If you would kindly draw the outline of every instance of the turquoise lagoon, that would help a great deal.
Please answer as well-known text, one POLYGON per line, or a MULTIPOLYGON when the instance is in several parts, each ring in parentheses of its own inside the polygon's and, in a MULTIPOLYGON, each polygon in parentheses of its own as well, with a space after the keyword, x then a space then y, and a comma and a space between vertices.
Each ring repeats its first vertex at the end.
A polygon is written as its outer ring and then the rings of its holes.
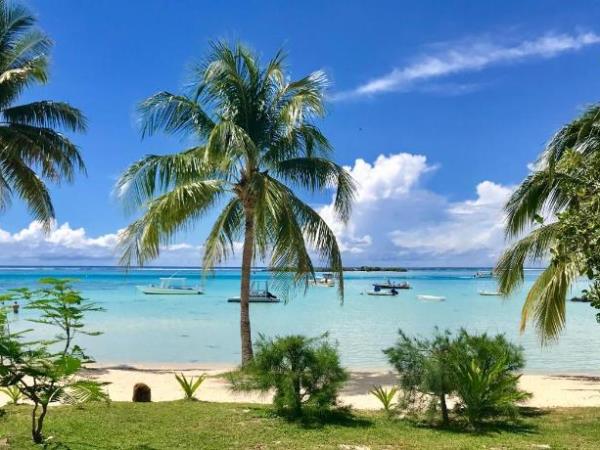
MULTIPOLYGON (((595 311, 587 304, 569 302, 567 326, 558 343, 542 347, 532 328, 522 335, 518 331, 520 311, 526 290, 540 271, 528 270, 524 287, 509 299, 479 296, 478 290, 495 290, 494 281, 472 278, 477 268, 467 269, 417 269, 402 273, 347 272, 345 276, 345 299, 341 305, 335 288, 315 287, 297 293, 285 304, 251 304, 253 335, 260 333, 270 336, 297 333, 315 336, 326 332, 337 342, 345 365, 355 368, 384 368, 386 362, 381 350, 394 343, 399 328, 411 334, 429 335, 436 326, 453 330, 462 327, 472 330, 503 333, 526 349, 528 372, 551 373, 600 373, 600 326, 595 319, 595 311), (395 297, 376 297, 364 295, 374 281, 388 279, 408 281, 414 289, 402 291, 395 297), (417 299, 420 294, 446 296, 446 302, 424 302, 417 299)), ((101 363, 237 363, 239 359, 239 305, 227 303, 226 298, 239 294, 239 269, 220 269, 202 281, 205 294, 198 296, 145 296, 135 286, 159 282, 157 278, 173 275, 188 278, 189 284, 196 285, 201 282, 198 269, 151 268, 131 270, 127 273, 118 268, 94 267, 6 267, 0 269, 0 291, 21 286, 34 287, 41 277, 65 277, 77 279, 76 285, 85 295, 105 308, 105 312, 91 314, 88 319, 89 329, 104 332, 100 337, 82 337, 84 347, 101 363)), ((23 309, 18 317, 13 319, 13 329, 28 328, 31 312, 23 309)), ((255 280, 269 280, 269 273, 258 271, 253 275, 255 280)), ((586 285, 582 282, 574 289, 573 296, 586 285)))

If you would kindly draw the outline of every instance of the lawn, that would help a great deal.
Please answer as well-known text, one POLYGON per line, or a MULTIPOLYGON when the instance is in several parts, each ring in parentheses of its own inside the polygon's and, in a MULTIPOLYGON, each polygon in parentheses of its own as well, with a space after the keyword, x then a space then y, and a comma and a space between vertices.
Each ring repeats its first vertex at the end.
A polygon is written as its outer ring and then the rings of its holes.
MULTIPOLYGON (((386 419, 381 413, 354 412, 351 416, 334 416, 323 424, 292 423, 273 416, 267 406, 177 401, 146 404, 121 403, 103 404, 78 408, 65 406, 53 408, 47 421, 46 436, 52 436, 50 448, 73 449, 250 449, 435 449, 459 448, 464 449, 545 449, 588 449, 597 448, 600 441, 600 408, 568 408, 549 411, 530 412, 518 425, 492 426, 478 433, 468 432, 462 429, 436 429, 417 426, 406 421, 386 419)), ((20 449, 33 448, 28 432, 30 408, 26 406, 6 407, 0 421, 0 448, 20 449)))

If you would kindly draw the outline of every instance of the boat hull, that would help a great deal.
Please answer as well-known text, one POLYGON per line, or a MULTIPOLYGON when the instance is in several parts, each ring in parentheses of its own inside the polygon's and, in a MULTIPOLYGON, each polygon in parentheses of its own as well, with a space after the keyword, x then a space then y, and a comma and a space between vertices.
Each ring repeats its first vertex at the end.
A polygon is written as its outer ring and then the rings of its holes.
MULTIPOLYGON (((275 297, 253 296, 252 295, 249 299, 250 304, 251 303, 278 303, 281 301, 276 297, 275 297)), ((227 300, 227 301, 231 303, 240 303, 241 300, 240 297, 232 297, 227 300)))
POLYGON ((147 286, 138 286, 138 289, 143 293, 147 295, 200 295, 204 293, 200 290, 191 288, 189 289, 180 289, 166 288, 147 286))

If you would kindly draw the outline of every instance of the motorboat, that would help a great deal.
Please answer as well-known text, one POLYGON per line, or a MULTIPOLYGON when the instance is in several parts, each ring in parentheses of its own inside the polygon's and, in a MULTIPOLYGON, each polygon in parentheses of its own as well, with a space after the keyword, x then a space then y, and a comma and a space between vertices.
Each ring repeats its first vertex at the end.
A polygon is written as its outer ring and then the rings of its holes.
POLYGON ((481 290, 483 291, 479 291, 479 295, 484 296, 502 296, 502 293, 497 291, 489 291, 481 290))
POLYGON ((422 301, 433 301, 438 302, 447 300, 445 299, 447 298, 443 296, 429 295, 417 295, 417 298, 422 301))
POLYGON ((201 289, 197 287, 191 287, 186 285, 188 279, 184 278, 168 277, 170 278, 160 278, 160 283, 157 285, 153 284, 142 286, 137 286, 138 289, 145 294, 150 295, 198 295, 203 293, 201 289))
POLYGON ((367 291, 366 294, 370 296, 396 296, 400 293, 394 288, 390 290, 383 290, 375 288, 373 291, 367 291))
MULTIPOLYGON (((268 282, 261 283, 257 282, 252 282, 250 290, 249 302, 254 303, 276 303, 280 302, 279 298, 275 295, 269 291, 268 282)), ((241 299, 240 295, 235 297, 230 297, 227 301, 231 303, 240 303, 241 299)))
POLYGON ((477 271, 473 276, 473 278, 492 278, 494 277, 494 273, 491 271, 477 271))
POLYGON ((373 286, 375 290, 380 289, 411 289, 411 287, 408 282, 404 281, 399 283, 395 283, 388 279, 385 283, 373 283, 373 286))
POLYGON ((335 287, 335 283, 334 278, 332 273, 323 273, 322 275, 315 277, 311 284, 315 286, 326 287, 335 287))

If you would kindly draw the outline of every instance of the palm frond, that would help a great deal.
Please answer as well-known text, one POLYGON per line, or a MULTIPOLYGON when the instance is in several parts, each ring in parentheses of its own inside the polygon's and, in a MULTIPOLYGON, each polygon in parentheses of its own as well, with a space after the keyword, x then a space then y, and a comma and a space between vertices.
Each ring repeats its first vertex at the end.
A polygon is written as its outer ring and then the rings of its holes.
POLYGON ((142 127, 141 130, 142 136, 150 136, 154 134, 158 131, 163 131, 170 134, 189 134, 201 136, 207 135, 214 128, 214 123, 208 114, 202 109, 200 105, 186 96, 177 95, 164 91, 156 94, 150 97, 139 105, 138 110, 141 120, 142 127))
POLYGON ((218 217, 205 241, 204 247, 203 264, 203 270, 210 270, 216 265, 226 260, 234 252, 234 242, 241 236, 242 228, 244 221, 244 213, 242 205, 238 198, 232 198, 223 209, 218 217))
POLYGON ((550 250, 556 243, 559 230, 559 225, 556 221, 533 230, 530 234, 511 245, 508 249, 504 251, 497 264, 495 270, 498 276, 499 289, 502 294, 508 295, 524 282, 524 269, 526 261, 539 261, 543 258, 549 255, 550 250))
POLYGON ((27 125, 46 129, 57 128, 64 128, 70 131, 77 132, 84 132, 86 129, 86 120, 83 114, 77 109, 64 102, 42 101, 35 102, 4 109, 1 113, 9 124, 14 124, 27 125))
POLYGON ((160 252, 160 245, 170 245, 175 235, 189 227, 211 207, 212 207, 225 192, 223 182, 219 180, 205 180, 183 184, 149 202, 144 215, 126 228, 120 236, 119 245, 122 250, 121 264, 129 266, 135 261, 139 265, 143 265, 148 261, 157 257, 160 252))
POLYGON ((521 324, 521 331, 524 331, 528 321, 533 317, 537 329, 543 343, 556 339, 564 327, 566 318, 566 297, 573 282, 579 274, 576 262, 568 258, 561 261, 553 261, 535 281, 527 296, 522 309, 521 324))

